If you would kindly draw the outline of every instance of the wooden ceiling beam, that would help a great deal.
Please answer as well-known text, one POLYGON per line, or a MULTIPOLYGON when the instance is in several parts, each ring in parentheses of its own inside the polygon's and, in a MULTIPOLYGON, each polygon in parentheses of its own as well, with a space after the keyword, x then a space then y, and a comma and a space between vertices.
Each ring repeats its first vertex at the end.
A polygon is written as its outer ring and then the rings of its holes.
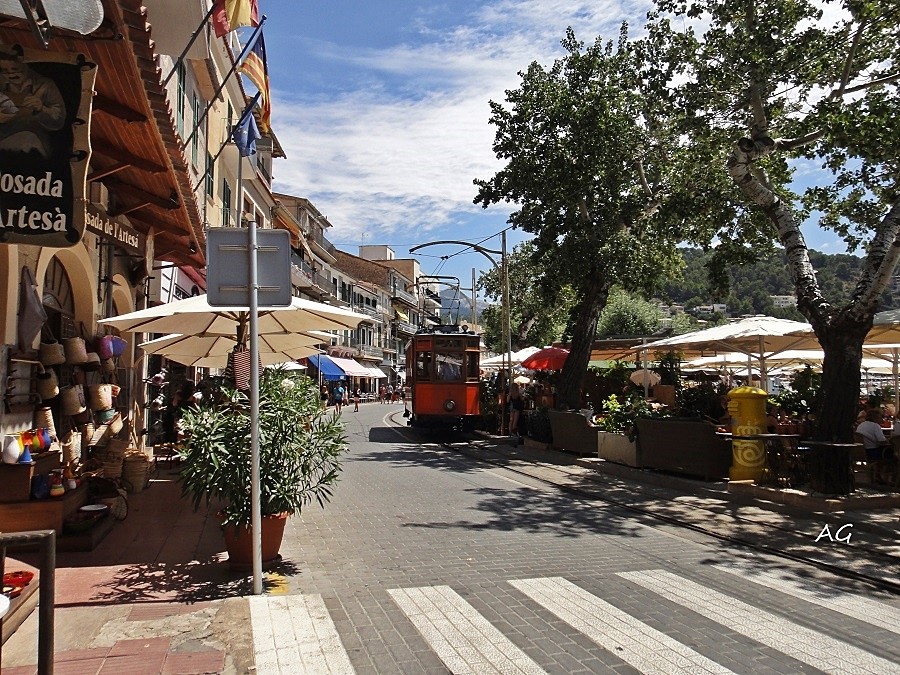
MULTIPOLYGON (((113 193, 126 195, 143 203, 143 205, 152 205, 164 210, 174 210, 179 209, 181 205, 176 192, 173 190, 168 197, 162 197, 148 192, 138 187, 115 178, 108 178, 103 181, 107 188, 113 193)), ((124 208, 131 208, 127 206, 124 208)))
POLYGON ((125 169, 129 168, 131 165, 123 162, 118 162, 104 169, 98 169, 87 176, 87 181, 88 183, 100 180, 106 177, 125 169))
POLYGON ((150 202, 145 201, 126 206, 119 207, 112 209, 108 212, 109 216, 116 217, 129 214, 133 212, 146 207, 150 205, 150 202))
POLYGON ((148 121, 147 117, 140 112, 108 97, 98 93, 93 97, 93 110, 105 113, 111 116, 129 123, 143 123, 148 121))
POLYGON ((117 162, 145 171, 152 173, 160 173, 166 171, 166 167, 138 156, 130 153, 123 149, 106 143, 100 139, 95 139, 91 142, 93 151, 117 162))

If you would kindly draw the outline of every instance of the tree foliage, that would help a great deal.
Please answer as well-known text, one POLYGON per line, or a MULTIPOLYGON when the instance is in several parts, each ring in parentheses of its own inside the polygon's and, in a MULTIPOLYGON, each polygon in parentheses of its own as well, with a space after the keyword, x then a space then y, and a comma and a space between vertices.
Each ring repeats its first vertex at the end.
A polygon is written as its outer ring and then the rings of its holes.
POLYGON ((581 389, 600 312, 613 285, 618 284, 629 290, 652 290, 661 278, 680 264, 675 245, 682 234, 659 218, 659 211, 670 192, 679 141, 678 130, 670 119, 675 113, 672 100, 659 88, 668 79, 649 68, 656 55, 630 42, 624 25, 617 43, 597 41, 585 48, 570 28, 562 44, 566 54, 548 69, 534 62, 521 75, 520 87, 507 91, 505 105, 492 101, 490 123, 496 127, 493 150, 506 165, 489 180, 475 180, 478 190, 475 202, 486 206, 504 201, 516 205, 508 222, 535 235, 534 244, 544 266, 550 270, 545 288, 550 304, 558 300, 563 287, 570 286, 576 299, 568 321, 567 334, 572 337, 570 356, 560 378, 558 398, 563 405, 579 407, 581 389))
POLYGON ((900 159, 897 141, 897 122, 900 112, 896 0, 694 0, 657 0, 657 10, 649 15, 648 40, 666 54, 658 76, 680 75, 668 82, 686 114, 684 130, 689 137, 693 158, 684 169, 681 190, 685 217, 710 228, 711 241, 719 241, 710 269, 721 281, 730 264, 752 261, 778 243, 784 248, 800 311, 811 323, 824 350, 822 407, 818 432, 819 438, 850 440, 863 339, 900 256, 900 159), (812 217, 866 255, 847 302, 834 302, 825 295, 799 225, 812 217), (810 187, 791 189, 801 167, 810 187))
MULTIPOLYGON (((552 278, 553 271, 542 264, 534 243, 529 241, 516 246, 508 257, 510 296, 510 321, 512 350, 516 351, 528 346, 540 346, 547 345, 561 338, 575 297, 570 287, 552 278), (547 288, 554 289, 548 293, 547 288)), ((495 303, 482 313, 482 320, 484 340, 488 348, 499 353, 506 352, 507 348, 502 342, 502 307, 495 303)), ((499 302, 502 298, 501 275, 496 268, 480 275, 477 285, 489 299, 499 302)))
POLYGON ((598 337, 603 338, 614 336, 648 336, 657 331, 660 325, 661 315, 657 305, 638 296, 617 287, 611 290, 608 300, 600 315, 597 331, 598 337))

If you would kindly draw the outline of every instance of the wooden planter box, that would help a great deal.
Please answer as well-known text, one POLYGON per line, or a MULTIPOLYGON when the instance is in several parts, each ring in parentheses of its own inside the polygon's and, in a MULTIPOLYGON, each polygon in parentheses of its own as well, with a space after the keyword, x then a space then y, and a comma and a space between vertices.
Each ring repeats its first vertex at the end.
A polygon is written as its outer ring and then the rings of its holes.
POLYGON ((0 503, 9 503, 30 500, 31 481, 34 476, 48 473, 61 466, 60 454, 56 451, 33 455, 34 459, 31 463, 20 463, 12 464, 0 463, 0 503))
POLYGON ((600 431, 602 432, 598 432, 599 458, 608 461, 626 465, 633 467, 639 467, 636 442, 630 441, 626 435, 600 431))
POLYGON ((0 504, 0 531, 11 532, 18 532, 47 529, 55 529, 58 536, 62 534, 64 520, 75 512, 88 501, 87 483, 83 484, 74 490, 66 492, 64 496, 0 504))

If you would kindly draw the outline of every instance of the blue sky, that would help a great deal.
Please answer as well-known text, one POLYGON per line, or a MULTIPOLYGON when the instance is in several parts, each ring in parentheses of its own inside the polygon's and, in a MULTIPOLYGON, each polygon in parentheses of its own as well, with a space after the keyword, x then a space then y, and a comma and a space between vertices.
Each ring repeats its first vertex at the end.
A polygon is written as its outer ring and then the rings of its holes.
MULTIPOLYGON (((273 100, 273 128, 288 156, 274 165, 275 189, 309 198, 333 224, 328 238, 343 250, 356 254, 358 244, 390 244, 400 257, 407 257, 410 246, 438 240, 481 241, 504 228, 511 207, 501 204, 485 210, 473 204, 475 178, 490 178, 500 166, 491 149, 495 129, 488 124, 490 100, 503 101, 505 89, 518 87, 518 73, 535 60, 547 66, 563 53, 558 43, 570 24, 580 39, 590 43, 598 34, 613 40, 623 19, 638 27, 650 3, 607 0, 457 0, 425 3, 406 0, 333 0, 327 3, 287 0, 260 0, 261 11, 268 16, 265 32, 273 100)), ((424 273, 457 275, 469 286, 472 268, 485 269, 489 261, 477 254, 458 255, 442 264, 437 256, 455 253, 460 247, 428 247, 419 258, 424 273)), ((814 228, 805 228, 811 247, 831 252, 840 250, 814 228)), ((509 248, 524 238, 521 232, 509 233, 509 248)), ((483 242, 484 247, 500 248, 499 236, 483 242)))

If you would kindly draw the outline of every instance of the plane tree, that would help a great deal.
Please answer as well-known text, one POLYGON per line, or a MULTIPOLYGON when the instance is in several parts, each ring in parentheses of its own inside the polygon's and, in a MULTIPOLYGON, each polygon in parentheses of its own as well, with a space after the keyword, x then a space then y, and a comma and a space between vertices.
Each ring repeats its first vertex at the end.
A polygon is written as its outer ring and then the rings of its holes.
POLYGON ((664 216, 664 206, 675 182, 673 174, 679 170, 680 132, 671 119, 678 114, 673 98, 663 89, 671 74, 658 67, 658 53, 629 41, 626 25, 622 27, 617 42, 597 40, 589 46, 577 40, 570 28, 561 43, 566 53, 548 68, 535 62, 520 74, 519 87, 506 91, 505 102, 491 102, 490 122, 495 128, 494 153, 505 164, 490 180, 474 180, 478 190, 475 202, 487 207, 504 201, 514 208, 507 222, 534 235, 535 255, 545 273, 541 282, 550 307, 567 286, 575 295, 565 333, 571 340, 569 357, 558 381, 558 404, 572 408, 581 406, 581 390, 600 313, 614 284, 630 291, 652 292, 662 278, 675 273, 681 260, 675 245, 686 232, 664 216))
POLYGON ((674 96, 685 112, 685 134, 689 136, 694 161, 684 168, 680 190, 683 212, 713 228, 718 242, 711 271, 721 279, 730 264, 752 261, 778 244, 784 248, 800 311, 809 320, 825 353, 817 434, 820 440, 851 440, 858 399, 862 346, 883 292, 891 280, 900 255, 900 150, 898 131, 900 111, 896 0, 701 0, 690 2, 658 0, 647 21, 648 41, 666 53, 659 71, 661 78, 679 72, 670 82, 674 96), (831 231, 864 258, 849 301, 829 301, 821 290, 801 226, 808 222, 831 231))

